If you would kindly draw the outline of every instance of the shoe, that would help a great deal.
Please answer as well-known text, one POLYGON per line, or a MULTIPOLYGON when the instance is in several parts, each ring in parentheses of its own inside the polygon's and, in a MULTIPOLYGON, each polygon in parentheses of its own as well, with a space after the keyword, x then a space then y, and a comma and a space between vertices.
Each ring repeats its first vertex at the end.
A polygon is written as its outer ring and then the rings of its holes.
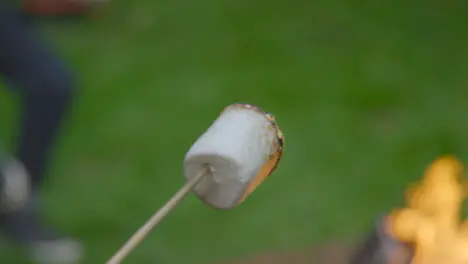
POLYGON ((29 176, 26 170, 23 165, 19 162, 12 158, 4 158, 0 160, 0 213, 5 213, 14 211, 24 207, 28 199, 30 191, 30 185, 29 176))
POLYGON ((2 159, 4 161, 0 167, 1 177, 0 191, 1 195, 0 204, 2 205, 0 213, 0 230, 8 238, 22 247, 27 251, 28 255, 33 262, 39 264, 76 264, 81 260, 83 253, 83 248, 79 242, 71 238, 59 235, 52 229, 43 223, 40 214, 38 199, 29 189, 24 187, 23 178, 25 182, 29 182, 27 174, 23 168, 19 163, 10 159, 2 159))
POLYGON ((81 244, 77 241, 71 238, 58 235, 55 231, 44 225, 41 221, 38 214, 30 209, 26 210, 2 215, 0 215, 0 227, 6 236, 10 239, 26 249, 30 258, 34 263, 41 264, 78 264, 81 259, 83 252, 81 244))

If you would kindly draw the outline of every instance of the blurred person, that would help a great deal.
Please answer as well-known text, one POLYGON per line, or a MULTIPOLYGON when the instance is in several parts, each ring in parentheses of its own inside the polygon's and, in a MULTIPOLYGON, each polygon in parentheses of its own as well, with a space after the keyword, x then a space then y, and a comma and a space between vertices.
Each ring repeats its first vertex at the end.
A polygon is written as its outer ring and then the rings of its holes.
POLYGON ((103 2, 107 0, 22 0, 22 8, 25 13, 29 15, 42 16, 59 16, 80 15, 88 13, 94 5, 103 2))
POLYGON ((73 0, 22 0, 22 8, 25 13, 31 15, 47 16, 56 15, 62 16, 65 15, 72 15, 81 14, 85 13, 89 11, 90 6, 85 3, 83 3, 73 0))
POLYGON ((24 247, 30 255, 32 260, 38 263, 75 263, 81 256, 82 252, 81 245, 73 239, 58 234, 43 222, 39 197, 39 192, 45 178, 46 166, 63 120, 66 115, 75 93, 74 83, 69 72, 62 63, 39 39, 21 16, 19 10, 13 9, 4 2, 0 0, 0 76, 10 89, 13 94, 18 95, 21 100, 21 117, 16 156, 17 161, 9 155, 5 155, 0 161, 0 231, 12 241, 24 247))

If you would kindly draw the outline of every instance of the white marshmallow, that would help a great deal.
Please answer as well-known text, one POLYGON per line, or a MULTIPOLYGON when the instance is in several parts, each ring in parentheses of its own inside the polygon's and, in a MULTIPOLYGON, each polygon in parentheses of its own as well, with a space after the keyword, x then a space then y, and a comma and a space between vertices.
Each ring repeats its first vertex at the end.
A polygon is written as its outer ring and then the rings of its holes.
POLYGON ((272 173, 281 157, 283 149, 283 136, 277 125, 273 116, 252 105, 244 104, 235 104, 227 107, 209 128, 192 146, 186 155, 184 165, 185 179, 190 180, 203 170, 203 166, 208 166, 211 172, 198 183, 193 190, 201 200, 209 205, 218 209, 228 209, 234 207, 240 203, 268 176, 272 173))

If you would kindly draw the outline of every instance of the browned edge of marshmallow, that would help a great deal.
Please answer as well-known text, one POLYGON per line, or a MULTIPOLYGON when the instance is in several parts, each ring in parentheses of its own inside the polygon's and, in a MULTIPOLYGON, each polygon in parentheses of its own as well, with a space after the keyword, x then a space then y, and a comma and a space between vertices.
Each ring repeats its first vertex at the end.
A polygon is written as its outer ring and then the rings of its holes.
POLYGON ((274 172, 278 165, 280 161, 283 154, 284 148, 284 136, 278 125, 274 115, 261 109, 260 107, 249 104, 245 104, 237 103, 228 106, 223 110, 221 114, 230 109, 246 109, 255 111, 263 115, 267 120, 275 131, 276 139, 273 143, 273 147, 275 150, 275 152, 270 154, 268 161, 264 164, 262 166, 255 177, 251 182, 247 188, 242 198, 239 202, 240 203, 246 199, 262 182, 274 172))

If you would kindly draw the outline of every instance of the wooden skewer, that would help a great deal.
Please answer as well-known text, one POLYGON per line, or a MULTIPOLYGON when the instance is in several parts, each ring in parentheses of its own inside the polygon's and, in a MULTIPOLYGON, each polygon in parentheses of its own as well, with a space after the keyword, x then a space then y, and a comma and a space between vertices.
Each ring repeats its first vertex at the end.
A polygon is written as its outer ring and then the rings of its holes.
POLYGON ((152 216, 144 225, 140 227, 138 231, 134 233, 130 239, 113 255, 111 259, 107 261, 107 264, 118 264, 122 262, 144 239, 151 231, 155 227, 166 217, 205 176, 209 174, 209 168, 205 167, 194 177, 189 181, 161 208, 155 213, 152 216))

